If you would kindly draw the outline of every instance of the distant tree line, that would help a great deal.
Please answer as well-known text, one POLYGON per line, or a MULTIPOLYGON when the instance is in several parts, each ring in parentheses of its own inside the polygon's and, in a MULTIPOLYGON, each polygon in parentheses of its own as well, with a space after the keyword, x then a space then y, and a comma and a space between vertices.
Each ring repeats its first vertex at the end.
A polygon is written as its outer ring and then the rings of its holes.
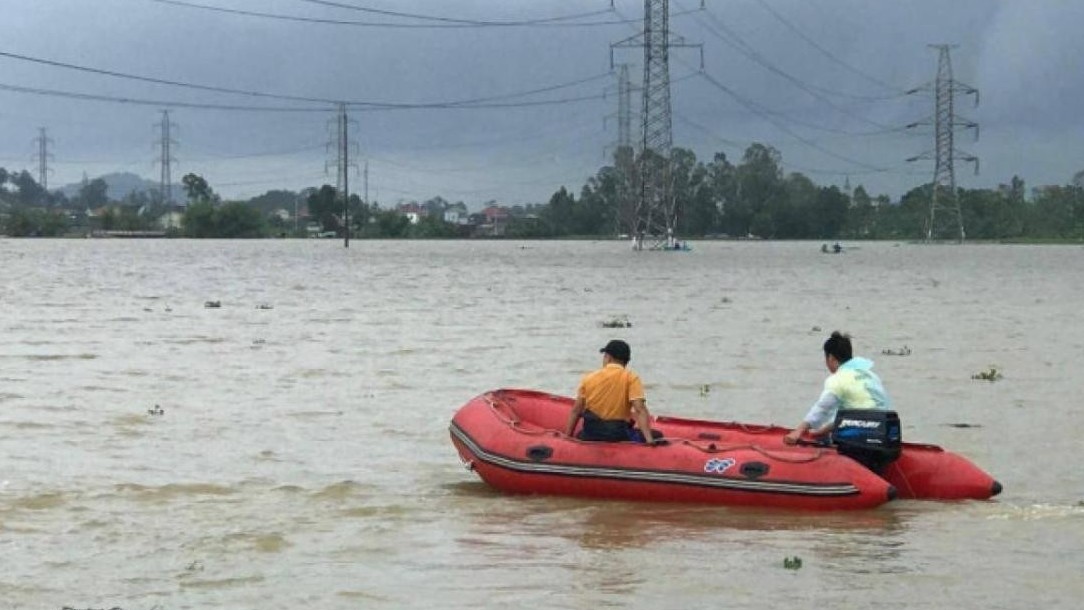
MULTIPOLYGON (((709 163, 698 162, 693 152, 678 148, 672 154, 672 182, 678 216, 677 234, 686 237, 725 236, 741 238, 752 236, 768 239, 924 239, 933 191, 929 184, 914 188, 894 203, 885 194, 873 197, 860 185, 848 194, 836 186, 819 186, 801 172, 784 173, 779 152, 769 146, 754 143, 746 151, 737 165, 718 152, 709 163)), ((958 189, 957 194, 968 239, 1001 240, 1084 239, 1084 170, 1067 185, 1036 188, 1028 199, 1024 181, 1016 176, 997 189, 958 189)), ((561 187, 541 211, 540 222, 529 224, 533 236, 609 235, 631 231, 629 212, 637 195, 637 163, 630 150, 618 150, 613 165, 602 167, 582 188, 578 198, 561 187)), ((944 201, 952 194, 939 192, 944 201)))
MULTIPOLYGON (((782 239, 922 239, 925 235, 933 190, 929 184, 916 187, 895 202, 885 195, 872 196, 860 185, 849 193, 834 185, 819 185, 800 172, 784 173, 780 153, 768 145, 752 144, 736 164, 720 152, 704 163, 688 150, 675 147, 671 157, 671 178, 678 217, 677 236, 782 239)), ((182 215, 168 232, 189 237, 247 238, 308 235, 307 227, 297 222, 295 212, 303 205, 321 233, 342 235, 347 226, 355 238, 453 238, 471 235, 463 226, 443 220, 451 209, 466 217, 466 206, 436 197, 414 206, 422 212, 412 223, 402 211, 350 196, 347 220, 339 193, 328 185, 296 191, 271 191, 246 201, 223 201, 203 177, 189 173, 182 180, 187 202, 182 215)), ((0 232, 12 236, 55 236, 74 231, 73 223, 85 223, 84 229, 134 231, 161 229, 164 214, 177 212, 162 204, 156 193, 133 192, 120 201, 109 201, 106 184, 101 178, 85 182, 73 198, 43 189, 27 171, 10 172, 0 167, 0 232)), ((623 148, 575 193, 562 186, 544 203, 511 206, 502 235, 517 238, 609 237, 630 232, 633 225, 640 163, 660 161, 635 157, 631 149, 623 148)), ((1027 191, 1024 181, 1016 176, 996 189, 957 189, 968 239, 1009 240, 1084 240, 1084 174, 1081 170, 1066 185, 1046 186, 1027 191)), ((940 192, 939 197, 950 199, 952 194, 940 192)))

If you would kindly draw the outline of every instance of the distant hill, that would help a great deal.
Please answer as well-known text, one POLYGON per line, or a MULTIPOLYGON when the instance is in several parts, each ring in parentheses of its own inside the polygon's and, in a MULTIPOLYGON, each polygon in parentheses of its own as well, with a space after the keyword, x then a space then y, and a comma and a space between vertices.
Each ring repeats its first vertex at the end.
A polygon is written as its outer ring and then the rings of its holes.
MULTIPOLYGON (((124 199, 127 195, 133 192, 144 191, 149 193, 158 192, 159 183, 129 172, 120 172, 107 174, 97 177, 104 180, 107 185, 107 195, 110 200, 117 201, 124 199)), ((82 182, 62 186, 61 191, 70 199, 78 195, 82 182)), ((182 185, 175 183, 172 187, 172 200, 178 204, 184 201, 184 191, 182 185)))

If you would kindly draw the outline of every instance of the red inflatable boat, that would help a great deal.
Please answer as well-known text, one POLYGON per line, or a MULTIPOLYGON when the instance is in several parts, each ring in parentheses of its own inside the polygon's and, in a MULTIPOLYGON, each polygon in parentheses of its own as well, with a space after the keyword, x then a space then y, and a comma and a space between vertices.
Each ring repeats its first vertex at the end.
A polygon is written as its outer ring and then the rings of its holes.
POLYGON ((900 457, 887 467, 882 477, 831 447, 786 446, 781 439, 790 430, 777 426, 760 426, 659 416, 653 419, 652 427, 663 434, 666 444, 654 447, 632 442, 612 443, 582 441, 563 434, 573 399, 534 391, 501 389, 478 396, 459 409, 450 425, 451 438, 465 464, 492 487, 510 493, 538 494, 824 510, 873 508, 897 497, 925 499, 987 499, 1001 491, 1001 485, 967 459, 935 446, 904 443, 900 457))

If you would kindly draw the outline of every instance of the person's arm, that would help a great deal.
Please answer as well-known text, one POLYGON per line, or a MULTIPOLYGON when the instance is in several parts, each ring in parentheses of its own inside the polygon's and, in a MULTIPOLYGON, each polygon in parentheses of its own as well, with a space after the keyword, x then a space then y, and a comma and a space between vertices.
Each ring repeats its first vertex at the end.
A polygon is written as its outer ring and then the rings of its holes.
POLYGON ((655 445, 655 440, 653 436, 650 421, 650 414, 648 410, 644 399, 635 399, 630 402, 632 415, 644 437, 646 445, 655 445))
POLYGON ((793 430, 784 437, 784 444, 795 445, 804 433, 809 432, 815 436, 820 436, 831 430, 835 413, 838 409, 839 400, 836 395, 826 388, 818 400, 811 408, 801 423, 793 430))
POLYGON ((571 411, 566 425, 565 432, 567 435, 572 436, 575 430, 575 428, 586 407, 586 402, 583 396, 577 396, 571 411))

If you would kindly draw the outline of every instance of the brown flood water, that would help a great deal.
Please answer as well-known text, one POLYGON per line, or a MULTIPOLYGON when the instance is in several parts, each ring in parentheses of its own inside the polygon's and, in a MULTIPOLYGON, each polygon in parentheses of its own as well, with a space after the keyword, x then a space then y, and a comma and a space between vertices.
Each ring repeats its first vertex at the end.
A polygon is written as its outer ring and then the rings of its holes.
POLYGON ((1084 357, 1084 248, 1077 246, 934 246, 861 242, 841 255, 821 255, 819 243, 695 243, 692 253, 632 253, 620 242, 355 242, 345 251, 337 241, 216 241, 0 240, 0 608, 501 608, 762 608, 800 605, 833 608, 1077 608, 1084 592, 1084 470, 1077 463, 1084 416, 1079 369, 1084 357), (480 392, 506 385, 570 394, 582 373, 598 365, 598 348, 611 337, 628 339, 654 413, 794 425, 818 392, 825 373, 819 349, 828 331, 851 331, 859 353, 874 359, 903 419, 906 439, 943 445, 974 460, 1004 483, 1004 494, 992 502, 894 502, 872 512, 820 514, 500 495, 461 468, 446 427, 456 408, 480 392), (600 323, 626 315, 633 327, 611 331, 600 323), (1004 376, 994 383, 970 378, 993 367, 1004 376), (800 570, 783 569, 785 556, 804 560, 800 570), (908 357, 881 354, 908 348, 908 357))

